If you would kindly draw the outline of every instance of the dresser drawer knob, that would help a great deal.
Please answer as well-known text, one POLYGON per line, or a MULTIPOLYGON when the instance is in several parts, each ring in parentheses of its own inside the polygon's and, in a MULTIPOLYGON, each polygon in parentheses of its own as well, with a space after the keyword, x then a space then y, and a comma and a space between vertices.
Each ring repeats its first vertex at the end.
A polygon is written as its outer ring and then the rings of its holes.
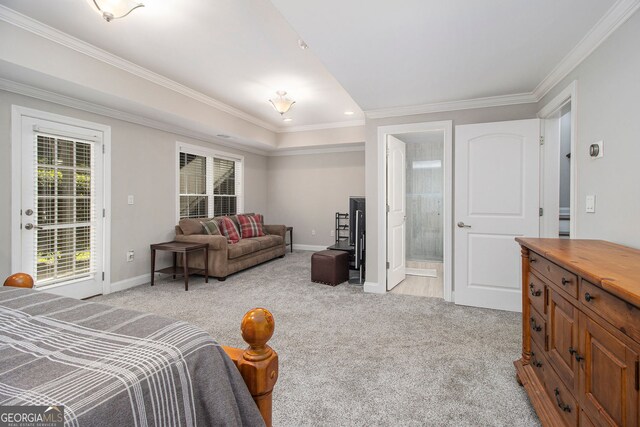
POLYGON ((566 279, 563 277, 561 281, 562 285, 566 286, 566 285, 571 283, 571 280, 567 279, 566 279))
POLYGON ((596 299, 596 297, 591 295, 589 292, 586 292, 584 296, 584 299, 588 302, 592 301, 592 300, 596 299))
POLYGON ((535 258, 530 258, 530 262, 533 263, 537 262, 537 259, 535 258))
POLYGON ((542 328, 540 325, 538 325, 534 317, 530 317, 532 318, 530 319, 532 327, 534 331, 539 332, 543 329, 542 328))
POLYGON ((533 282, 532 284, 531 282, 529 286, 530 288, 531 295, 537 297, 541 295, 542 293, 542 291, 540 290, 535 290, 533 282))
POLYGON ((558 407, 563 411, 566 412, 571 412, 571 408, 570 405, 563 403, 560 398, 560 392, 558 388, 554 388, 556 389, 554 391, 558 407))

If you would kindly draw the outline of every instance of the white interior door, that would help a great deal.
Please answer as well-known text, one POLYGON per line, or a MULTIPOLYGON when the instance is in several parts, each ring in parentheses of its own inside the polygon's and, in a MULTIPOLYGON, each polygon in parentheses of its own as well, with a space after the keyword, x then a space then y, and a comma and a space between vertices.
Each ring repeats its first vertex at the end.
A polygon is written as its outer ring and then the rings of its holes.
POLYGON ((406 216, 406 148, 405 143, 390 135, 387 138, 387 256, 388 263, 387 276, 387 290, 390 290, 406 278, 405 252, 406 248, 406 232, 405 228, 406 216))
POLYGON ((76 298, 84 298, 103 293, 103 194, 104 168, 101 133, 86 129, 32 118, 24 117, 22 123, 20 179, 21 195, 20 240, 21 251, 20 258, 21 271, 32 275, 37 289, 76 298))
POLYGON ((455 258, 455 302, 458 304, 521 312, 521 274, 520 249, 514 238, 520 236, 539 237, 539 151, 540 119, 456 126, 455 133, 455 258))

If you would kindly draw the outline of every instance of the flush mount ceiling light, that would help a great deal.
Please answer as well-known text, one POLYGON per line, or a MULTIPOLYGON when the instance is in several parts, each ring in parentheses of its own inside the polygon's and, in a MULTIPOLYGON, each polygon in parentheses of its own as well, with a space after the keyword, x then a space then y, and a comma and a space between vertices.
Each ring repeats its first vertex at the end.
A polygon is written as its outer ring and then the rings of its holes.
POLYGON ((115 19, 120 19, 130 14, 134 10, 141 7, 144 7, 144 4, 130 0, 93 0, 93 3, 106 21, 110 22, 115 19))
POLYGON ((277 97, 269 100, 269 101, 277 112, 282 116, 289 111, 293 104, 296 102, 286 97, 287 93, 286 91, 277 91, 277 97))

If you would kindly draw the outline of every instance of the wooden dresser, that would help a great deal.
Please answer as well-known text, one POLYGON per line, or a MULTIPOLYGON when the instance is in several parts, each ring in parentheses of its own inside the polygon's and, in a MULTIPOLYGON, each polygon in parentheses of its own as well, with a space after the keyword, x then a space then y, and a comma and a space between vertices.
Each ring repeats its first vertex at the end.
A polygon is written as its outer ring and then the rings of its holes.
POLYGON ((542 239, 516 238, 522 247, 523 307, 523 357, 515 362, 518 380, 524 387, 544 426, 639 426, 640 284, 640 251, 604 241, 586 240, 542 239))

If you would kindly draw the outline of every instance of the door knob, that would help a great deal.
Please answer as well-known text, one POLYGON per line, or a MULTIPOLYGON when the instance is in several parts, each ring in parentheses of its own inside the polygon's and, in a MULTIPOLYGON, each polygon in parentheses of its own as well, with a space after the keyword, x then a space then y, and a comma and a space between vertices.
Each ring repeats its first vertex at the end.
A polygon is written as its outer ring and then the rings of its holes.
POLYGON ((457 225, 460 228, 471 228, 471 226, 469 225, 464 224, 464 222, 458 222, 457 225))

